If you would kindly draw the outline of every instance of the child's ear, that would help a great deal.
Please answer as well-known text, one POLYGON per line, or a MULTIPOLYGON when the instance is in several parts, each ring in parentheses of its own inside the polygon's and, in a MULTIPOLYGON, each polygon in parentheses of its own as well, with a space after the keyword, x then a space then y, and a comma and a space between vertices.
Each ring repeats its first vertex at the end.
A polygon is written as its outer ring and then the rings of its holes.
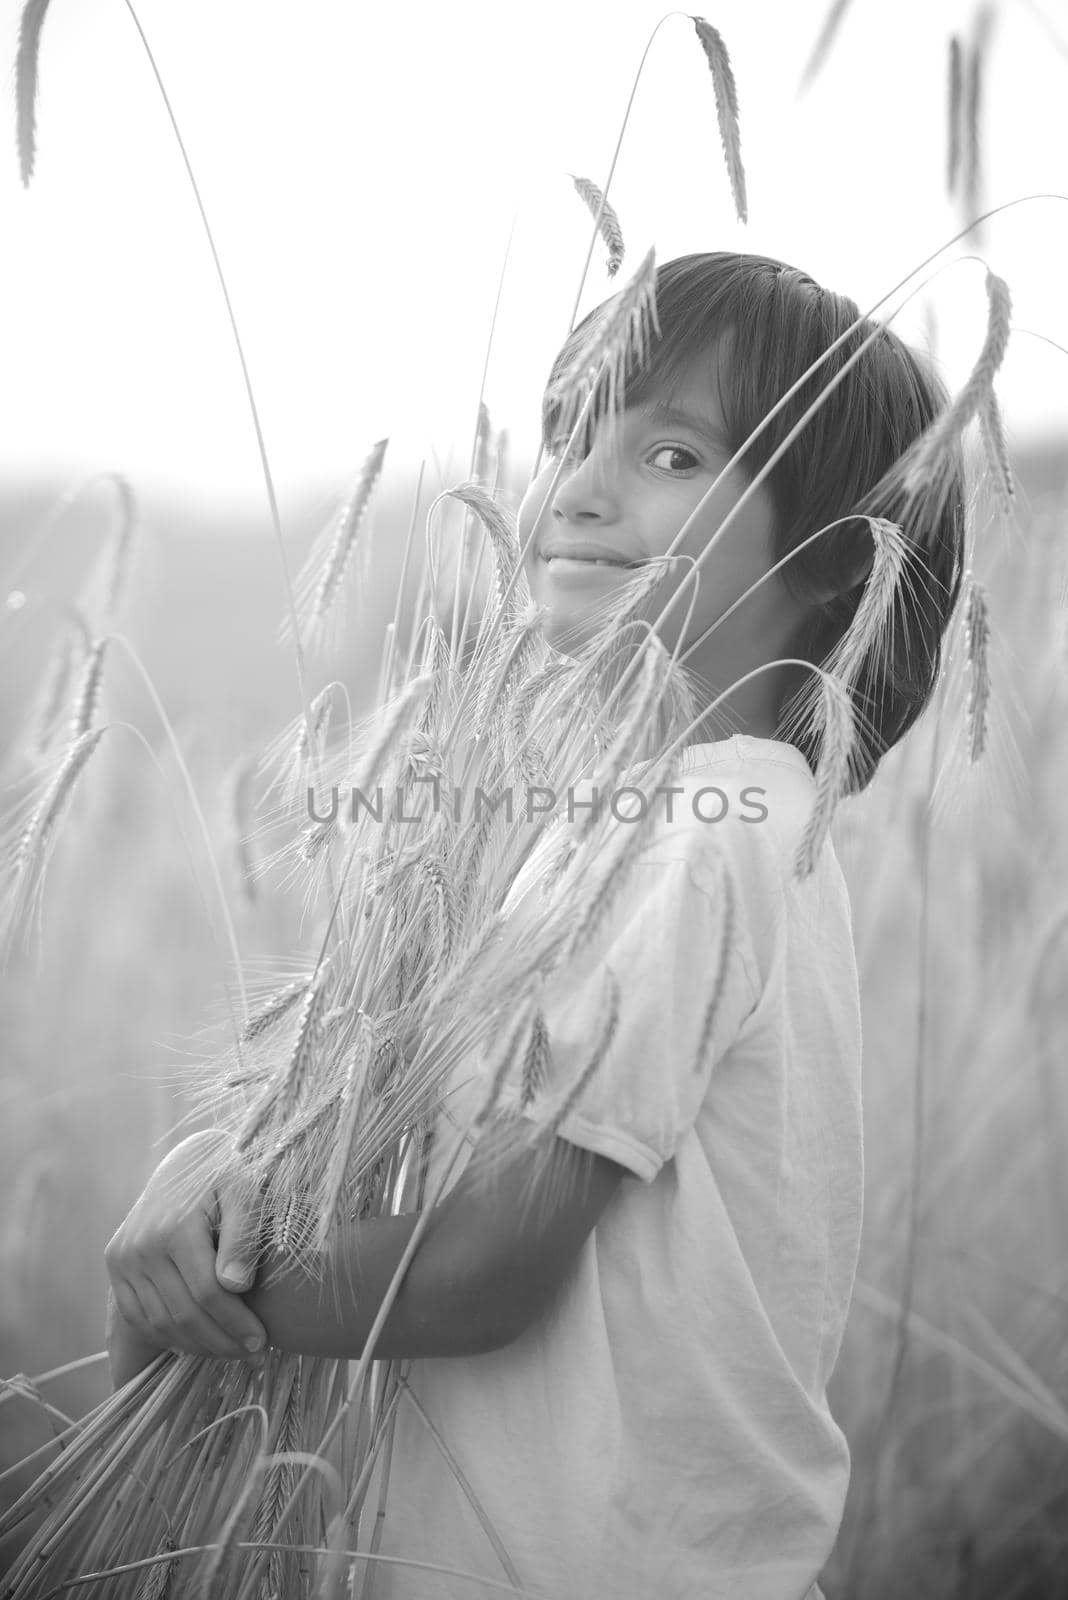
POLYGON ((823 570, 819 578, 813 579, 812 596, 822 606, 840 595, 847 594, 865 580, 871 571, 874 559, 874 543, 865 521, 848 522, 830 533, 833 543, 827 551, 822 563, 823 570))

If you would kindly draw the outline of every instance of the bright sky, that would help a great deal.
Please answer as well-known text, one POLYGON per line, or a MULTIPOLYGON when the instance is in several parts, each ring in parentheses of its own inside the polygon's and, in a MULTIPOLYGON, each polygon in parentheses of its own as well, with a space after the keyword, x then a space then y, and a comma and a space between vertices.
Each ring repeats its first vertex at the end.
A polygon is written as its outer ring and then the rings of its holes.
MULTIPOLYGON (((636 67, 662 9, 650 0, 464 0, 355 4, 347 0, 138 0, 137 7, 183 130, 230 284, 281 493, 346 480, 378 437, 391 436, 390 465, 452 455, 450 479, 464 475, 491 314, 510 226, 516 222, 485 393, 495 425, 508 424, 518 448, 534 444, 541 384, 568 324, 590 225, 566 173, 604 181, 636 67)), ((31 471, 126 470, 140 487, 169 485, 198 500, 253 502, 263 492, 241 378, 205 238, 150 67, 123 0, 53 0, 43 28, 37 175, 24 193, 13 154, 13 62, 19 5, 0 0, 9 95, 0 166, 0 218, 5 280, 0 305, 0 445, 9 482, 31 471)), ((751 223, 734 222, 707 69, 689 17, 677 12, 661 28, 647 58, 611 194, 629 246, 624 279, 653 243, 660 259, 709 248, 749 249, 789 260, 868 308, 960 226, 944 194, 946 49, 950 31, 970 28, 974 0, 853 0, 825 70, 803 99, 796 85, 828 0, 710 0, 706 14, 728 42, 738 84, 751 223)), ((1068 192, 1068 27, 1060 0, 1001 0, 992 46, 985 119, 990 204, 1038 191, 1068 192)), ((1068 202, 1042 201, 1016 207, 993 223, 983 253, 1012 286, 1016 322, 1068 347, 1068 202)), ((999 385, 1011 437, 1068 435, 1068 356, 1019 333, 999 385)), ((984 334, 983 268, 974 262, 946 267, 930 286, 946 377, 961 383, 984 334)), ((612 291, 597 250, 582 309, 612 291)), ((918 301, 896 325, 916 339, 924 326, 918 301)))

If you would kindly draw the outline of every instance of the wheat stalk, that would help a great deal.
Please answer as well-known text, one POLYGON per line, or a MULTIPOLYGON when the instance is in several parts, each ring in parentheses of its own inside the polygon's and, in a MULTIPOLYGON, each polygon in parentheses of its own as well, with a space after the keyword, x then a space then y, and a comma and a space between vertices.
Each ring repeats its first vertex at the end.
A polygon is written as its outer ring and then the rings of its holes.
POLYGON ((594 218, 607 251, 607 272, 609 277, 614 277, 622 264, 624 257, 624 242, 621 228, 617 214, 600 190, 590 179, 569 173, 576 191, 594 218))
MULTIPOLYGON (((172 1579, 179 1565, 176 1560, 160 1560, 148 1568, 136 1592, 136 1600, 169 1600, 172 1579)), ((162 1556, 178 1549, 173 1539, 165 1537, 161 1544, 157 1553, 162 1556)))
POLYGON ((246 901, 252 906, 258 901, 258 888, 256 880, 256 865, 253 855, 250 838, 253 820, 252 809, 252 783, 257 764, 255 757, 240 764, 233 778, 230 799, 230 818, 233 829, 233 844, 239 882, 246 901))
POLYGON ((741 152, 737 90, 727 48, 719 32, 702 17, 691 17, 711 72, 721 141, 737 217, 743 223, 747 222, 746 182, 741 152))
POLYGON ((966 711, 970 760, 973 764, 980 758, 986 746, 987 724, 987 712, 990 691, 989 670, 989 612, 984 589, 974 578, 968 575, 964 617, 967 651, 969 686, 966 711))

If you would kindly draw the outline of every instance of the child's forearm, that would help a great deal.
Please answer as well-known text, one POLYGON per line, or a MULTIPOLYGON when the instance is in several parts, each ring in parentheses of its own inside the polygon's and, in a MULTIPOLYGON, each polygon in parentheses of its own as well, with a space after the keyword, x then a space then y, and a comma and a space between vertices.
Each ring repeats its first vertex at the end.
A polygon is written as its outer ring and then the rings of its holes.
MULTIPOLYGON (((417 1213, 347 1224, 315 1279, 298 1270, 288 1269, 275 1282, 265 1283, 285 1258, 267 1256, 259 1273, 260 1283, 242 1297, 264 1324, 271 1344, 287 1352, 357 1360, 419 1217, 417 1213)), ((435 1207, 374 1347, 376 1358, 454 1356, 482 1353, 511 1342, 521 1330, 513 1312, 474 1262, 447 1204, 435 1207)))

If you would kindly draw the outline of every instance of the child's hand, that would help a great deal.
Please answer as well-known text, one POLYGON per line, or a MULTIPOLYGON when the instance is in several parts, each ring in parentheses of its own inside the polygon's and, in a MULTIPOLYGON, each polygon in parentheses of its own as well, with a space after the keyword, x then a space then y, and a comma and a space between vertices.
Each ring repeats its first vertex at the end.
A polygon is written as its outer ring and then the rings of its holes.
POLYGON ((162 1347, 145 1339, 119 1312, 113 1290, 109 1287, 107 1299, 106 1322, 106 1344, 113 1387, 116 1391, 133 1378, 159 1355, 162 1347))
POLYGON ((210 1190, 190 1200, 175 1198, 183 1176, 203 1157, 205 1141, 216 1141, 223 1136, 213 1131, 187 1139, 164 1159, 104 1252, 117 1314, 108 1321, 113 1376, 118 1369, 124 1382, 163 1349, 172 1348, 195 1354, 262 1363, 266 1337, 263 1325, 234 1290, 249 1290, 255 1277, 255 1246, 250 1240, 249 1218, 233 1200, 210 1190), (214 1231, 218 1221, 217 1251, 214 1231))

